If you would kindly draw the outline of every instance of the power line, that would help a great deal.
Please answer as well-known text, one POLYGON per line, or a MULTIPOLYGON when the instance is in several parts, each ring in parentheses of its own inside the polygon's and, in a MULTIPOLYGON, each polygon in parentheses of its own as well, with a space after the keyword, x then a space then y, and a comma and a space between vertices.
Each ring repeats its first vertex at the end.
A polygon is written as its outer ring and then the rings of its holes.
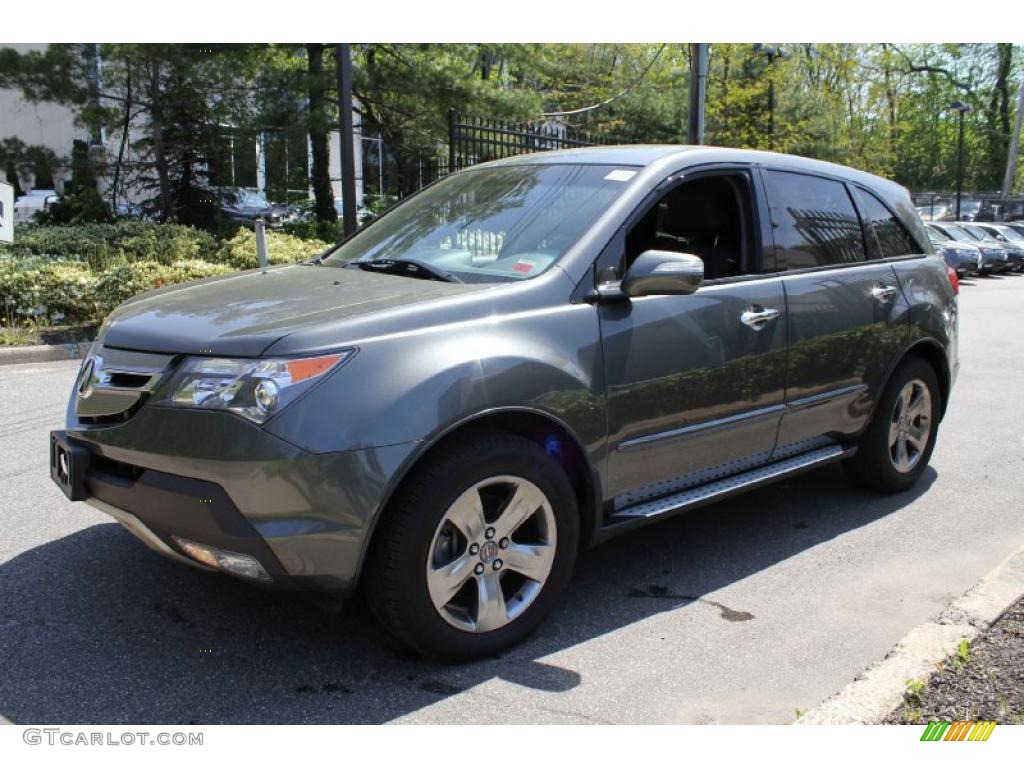
POLYGON ((632 83, 618 93, 607 99, 591 106, 568 111, 550 112, 541 113, 545 117, 553 117, 566 116, 584 113, 603 107, 624 95, 642 82, 667 45, 667 43, 663 43, 637 79, 632 83))

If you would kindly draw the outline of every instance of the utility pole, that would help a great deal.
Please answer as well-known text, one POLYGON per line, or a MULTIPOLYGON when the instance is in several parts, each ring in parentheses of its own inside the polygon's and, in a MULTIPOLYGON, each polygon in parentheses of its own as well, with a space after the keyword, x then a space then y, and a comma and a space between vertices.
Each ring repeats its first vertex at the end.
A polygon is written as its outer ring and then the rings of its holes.
POLYGON ((765 56, 768 61, 768 101, 769 123, 769 149, 774 149, 775 143, 775 66, 777 59, 787 59, 792 55, 780 46, 768 46, 757 42, 752 48, 755 52, 765 56))
POLYGON ((1004 215, 1007 207, 1007 199, 1011 191, 1016 172, 1016 167, 1023 121, 1024 121, 1024 77, 1022 77, 1019 92, 1014 131, 1012 133, 1003 185, 1001 190, 1002 210, 1004 215))
POLYGON ((955 212, 957 221, 961 221, 961 204, 964 170, 964 121, 966 113, 972 111, 971 107, 958 100, 950 104, 950 108, 959 113, 958 152, 958 158, 956 188, 956 205, 955 212))
POLYGON ((708 68, 708 43, 695 43, 690 45, 692 51, 690 74, 687 143, 693 145, 699 145, 704 144, 706 89, 708 68))
POLYGON ((341 152, 343 237, 350 236, 358 227, 356 205, 353 113, 352 94, 352 73, 350 44, 336 44, 339 98, 340 145, 341 152))

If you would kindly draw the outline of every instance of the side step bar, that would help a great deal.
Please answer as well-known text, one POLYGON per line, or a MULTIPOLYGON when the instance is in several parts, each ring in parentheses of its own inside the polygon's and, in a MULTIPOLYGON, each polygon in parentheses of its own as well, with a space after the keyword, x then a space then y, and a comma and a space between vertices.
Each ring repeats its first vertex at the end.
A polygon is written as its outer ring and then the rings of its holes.
POLYGON ((831 445, 794 456, 719 480, 656 499, 635 504, 617 511, 607 518, 606 527, 618 526, 628 523, 663 517, 728 497, 813 468, 837 461, 853 454, 854 449, 846 449, 838 445, 831 445))

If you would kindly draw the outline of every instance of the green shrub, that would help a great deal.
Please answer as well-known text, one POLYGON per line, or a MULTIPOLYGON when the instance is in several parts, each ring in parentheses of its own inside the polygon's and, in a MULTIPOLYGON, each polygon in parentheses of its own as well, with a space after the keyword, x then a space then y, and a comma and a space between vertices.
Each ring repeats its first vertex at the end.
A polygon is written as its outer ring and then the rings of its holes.
MULTIPOLYGON (((96 322, 125 300, 146 291, 257 266, 254 232, 242 229, 218 248, 212 235, 187 227, 140 222, 122 222, 114 224, 18 227, 16 244, 0 248, 0 314, 11 325, 30 321, 39 325, 96 322)), ((308 259, 329 246, 329 242, 303 239, 276 232, 266 233, 271 264, 292 263, 308 259)))
POLYGON ((183 260, 164 265, 154 261, 143 261, 120 265, 100 274, 93 273, 85 263, 70 261, 59 261, 37 257, 23 259, 0 258, 0 303, 3 317, 17 323, 29 319, 41 325, 81 323, 98 321, 125 300, 146 291, 235 271, 230 266, 195 260, 183 260))
MULTIPOLYGON (((308 260, 332 244, 328 242, 314 239, 305 239, 278 232, 266 232, 266 239, 269 264, 287 264, 308 260)), ((231 239, 224 241, 213 260, 219 263, 229 265, 237 269, 255 268, 259 266, 256 251, 255 233, 246 229, 239 229, 231 239)))
POLYGON ((107 314, 120 304, 133 296, 155 289, 190 281, 233 272, 232 268, 226 265, 197 260, 183 260, 167 265, 152 261, 146 261, 118 266, 102 275, 96 282, 94 293, 97 307, 101 316, 107 314))
POLYGON ((48 210, 42 211, 36 216, 42 225, 77 225, 89 223, 112 223, 115 219, 113 211, 94 188, 87 186, 80 186, 60 195, 48 210))
POLYGON ((0 259, 0 295, 4 316, 13 320, 33 319, 42 323, 54 324, 85 321, 95 317, 97 309, 95 293, 97 278, 86 265, 79 262, 44 259, 6 259, 0 259))
POLYGON ((217 251, 217 243, 210 234, 193 228, 179 225, 137 221, 124 221, 111 224, 88 224, 80 225, 19 227, 14 244, 0 246, 0 255, 23 256, 43 256, 59 260, 73 260, 86 262, 95 271, 102 271, 112 266, 139 261, 154 261, 165 264, 183 260, 210 259, 217 251))

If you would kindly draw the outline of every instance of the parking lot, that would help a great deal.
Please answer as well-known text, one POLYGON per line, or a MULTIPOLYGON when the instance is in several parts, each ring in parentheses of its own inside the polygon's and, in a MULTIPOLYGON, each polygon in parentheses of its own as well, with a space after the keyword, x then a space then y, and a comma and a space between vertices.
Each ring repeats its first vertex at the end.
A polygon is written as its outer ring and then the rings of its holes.
POLYGON ((961 372, 930 468, 915 490, 884 498, 855 489, 835 465, 635 533, 584 554, 567 600, 533 638, 499 658, 450 668, 407 658, 389 649, 358 605, 332 620, 313 606, 163 560, 98 511, 68 502, 49 479, 46 461, 47 431, 60 426, 76 362, 0 366, 0 390, 8 400, 0 420, 0 494, 0 715, 16 723, 164 723, 587 722, 786 723, 833 693, 882 656, 911 628, 933 616, 1024 542, 1024 433, 1024 327, 1024 275, 1003 275, 961 283, 961 372))

